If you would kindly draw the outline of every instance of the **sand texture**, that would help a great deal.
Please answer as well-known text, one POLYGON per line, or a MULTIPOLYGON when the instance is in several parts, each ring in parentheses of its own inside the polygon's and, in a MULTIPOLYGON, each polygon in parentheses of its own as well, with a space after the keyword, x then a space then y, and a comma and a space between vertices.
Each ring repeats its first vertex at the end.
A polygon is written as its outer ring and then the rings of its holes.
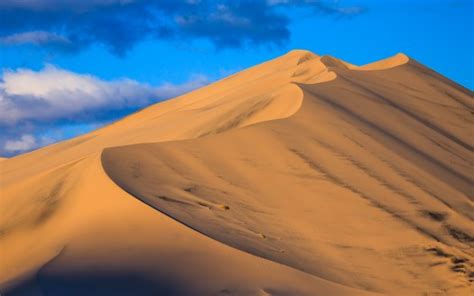
POLYGON ((473 93, 402 54, 360 67, 329 56, 319 56, 307 51, 296 50, 185 95, 154 105, 94 132, 28 153, 0 161, 0 295, 374 295, 473 295, 474 291, 473 93))

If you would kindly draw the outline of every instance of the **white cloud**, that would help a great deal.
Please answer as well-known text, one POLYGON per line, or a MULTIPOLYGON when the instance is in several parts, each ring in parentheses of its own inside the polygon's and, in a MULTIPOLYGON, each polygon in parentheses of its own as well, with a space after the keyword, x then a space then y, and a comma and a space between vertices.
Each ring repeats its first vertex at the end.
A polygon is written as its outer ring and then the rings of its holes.
POLYGON ((3 76, 0 80, 0 123, 7 124, 25 120, 42 121, 77 118, 82 116, 86 113, 91 114, 131 108, 138 108, 160 100, 176 96, 209 83, 205 76, 195 76, 190 80, 182 84, 176 84, 166 83, 160 86, 156 87, 129 79, 122 79, 110 81, 105 81, 91 75, 74 73, 48 64, 41 71, 34 71, 29 69, 3 70, 3 76))
POLYGON ((34 148, 36 148, 37 144, 36 139, 32 135, 27 134, 23 135, 22 135, 20 139, 16 140, 7 140, 4 145, 4 150, 8 152, 20 152, 30 150, 34 148))
POLYGON ((164 99, 174 97, 207 84, 209 80, 206 76, 198 75, 193 76, 187 81, 181 84, 165 83, 158 86, 154 86, 129 79, 121 79, 109 81, 102 80, 92 75, 74 73, 48 64, 42 69, 38 71, 27 69, 4 70, 0 77, 0 155, 9 156, 41 147, 49 144, 87 131, 118 118, 135 110, 164 99))

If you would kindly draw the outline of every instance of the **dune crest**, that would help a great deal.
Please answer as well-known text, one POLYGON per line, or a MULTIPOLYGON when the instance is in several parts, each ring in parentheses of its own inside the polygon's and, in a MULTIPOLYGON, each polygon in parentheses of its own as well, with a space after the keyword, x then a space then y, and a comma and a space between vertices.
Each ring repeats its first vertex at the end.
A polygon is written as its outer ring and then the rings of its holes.
POLYGON ((276 59, 248 69, 178 98, 154 105, 89 134, 12 158, 2 164, 2 204, 0 216, 0 246, 4 262, 0 271, 0 290, 8 295, 27 293, 34 295, 80 295, 87 292, 156 295, 375 295, 472 294, 474 281, 472 167, 472 93, 420 64, 401 55, 361 67, 357 67, 329 56, 320 56, 304 50, 295 50, 276 59))
POLYGON ((397 54, 391 57, 378 61, 354 68, 354 69, 361 70, 382 70, 400 66, 406 64, 410 62, 410 58, 406 55, 402 53, 397 53, 397 54))

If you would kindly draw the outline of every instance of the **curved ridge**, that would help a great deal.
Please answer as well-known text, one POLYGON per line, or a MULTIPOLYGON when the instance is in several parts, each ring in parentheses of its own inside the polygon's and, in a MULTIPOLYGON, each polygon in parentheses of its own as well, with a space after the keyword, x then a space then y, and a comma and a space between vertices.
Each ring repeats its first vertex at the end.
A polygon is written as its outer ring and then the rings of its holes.
POLYGON ((409 63, 412 59, 406 55, 402 53, 397 53, 397 54, 391 57, 377 61, 364 65, 357 67, 353 69, 360 70, 366 70, 370 71, 383 70, 389 69, 403 65, 409 63))

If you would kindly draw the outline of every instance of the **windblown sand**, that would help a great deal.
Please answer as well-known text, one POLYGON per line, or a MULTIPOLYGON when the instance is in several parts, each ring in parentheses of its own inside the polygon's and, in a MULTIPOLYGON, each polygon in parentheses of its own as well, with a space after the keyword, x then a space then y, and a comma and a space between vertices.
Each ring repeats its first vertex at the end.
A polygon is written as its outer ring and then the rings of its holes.
POLYGON ((471 92, 402 54, 382 61, 359 67, 331 57, 298 50, 172 100, 154 105, 101 129, 80 137, 1 161, 0 250, 0 290, 2 295, 386 295, 472 295, 474 278, 473 125, 473 96, 471 92))

